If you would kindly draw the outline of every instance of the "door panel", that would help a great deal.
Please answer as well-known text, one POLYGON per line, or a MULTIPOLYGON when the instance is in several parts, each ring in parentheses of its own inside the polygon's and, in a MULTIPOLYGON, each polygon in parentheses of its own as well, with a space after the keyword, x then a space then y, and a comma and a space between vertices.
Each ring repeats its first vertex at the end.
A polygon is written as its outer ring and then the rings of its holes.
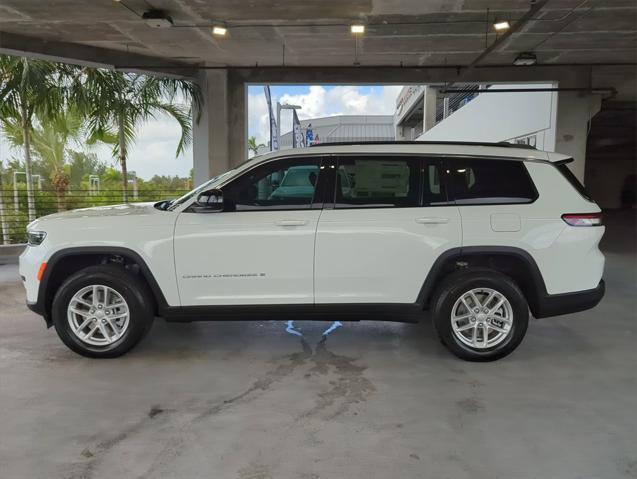
POLYGON ((324 210, 319 223, 317 234, 315 260, 316 278, 315 291, 316 303, 414 303, 427 274, 436 258, 448 249, 460 246, 460 218, 456 206, 441 207, 355 210, 324 210), (445 223, 422 224, 416 221, 420 217, 445 218, 445 223))
POLYGON ((222 188, 224 199, 224 211, 217 213, 194 213, 187 210, 179 215, 176 225, 174 245, 177 280, 182 305, 285 304, 313 304, 314 244, 317 224, 321 213, 322 198, 317 198, 323 190, 321 186, 319 158, 295 158, 276 160, 256 167, 222 188))
POLYGON ((461 237, 460 218, 457 206, 447 206, 446 193, 441 183, 440 164, 437 160, 398 157, 384 158, 371 157, 339 158, 334 208, 324 210, 318 224, 315 255, 315 303, 414 303, 430 268, 437 257, 448 249, 460 246, 461 237))
POLYGON ((176 273, 182 305, 279 304, 313 302, 313 251, 316 228, 320 210, 300 211, 264 211, 202 214, 182 213, 177 220, 175 242, 176 273))

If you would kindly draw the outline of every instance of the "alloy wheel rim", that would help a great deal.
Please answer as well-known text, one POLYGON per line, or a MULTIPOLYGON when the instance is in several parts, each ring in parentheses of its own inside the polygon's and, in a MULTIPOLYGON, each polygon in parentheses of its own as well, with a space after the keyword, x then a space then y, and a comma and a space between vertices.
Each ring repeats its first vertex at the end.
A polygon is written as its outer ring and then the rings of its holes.
POLYGON ((116 342, 124 335, 128 328, 130 319, 129 308, 123 297, 114 289, 104 285, 90 285, 81 289, 71 298, 67 310, 68 323, 75 336, 83 342, 95 346, 107 346, 116 342))
POLYGON ((493 289, 487 288, 474 288, 462 294, 455 303, 451 312, 451 323, 454 336, 464 344, 475 349, 489 349, 502 343, 510 334, 513 323, 513 313, 511 304, 503 294, 493 289))

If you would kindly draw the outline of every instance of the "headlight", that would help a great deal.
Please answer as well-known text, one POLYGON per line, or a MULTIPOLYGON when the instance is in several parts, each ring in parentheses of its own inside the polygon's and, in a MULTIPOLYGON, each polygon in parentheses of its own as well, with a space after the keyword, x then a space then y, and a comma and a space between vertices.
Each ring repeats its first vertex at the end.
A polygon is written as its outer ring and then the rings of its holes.
POLYGON ((46 232, 42 231, 27 231, 28 244, 32 246, 36 246, 41 244, 44 240, 46 236, 46 232))

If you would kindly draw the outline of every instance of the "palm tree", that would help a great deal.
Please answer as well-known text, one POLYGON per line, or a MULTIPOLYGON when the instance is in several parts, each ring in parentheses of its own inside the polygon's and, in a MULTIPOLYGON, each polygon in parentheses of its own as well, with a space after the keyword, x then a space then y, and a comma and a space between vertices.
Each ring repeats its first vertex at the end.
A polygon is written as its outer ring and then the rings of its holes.
POLYGON ((54 63, 38 60, 0 55, 0 121, 5 126, 11 122, 18 124, 22 132, 27 188, 28 216, 30 221, 34 220, 36 215, 31 173, 31 136, 34 126, 33 121, 36 114, 41 118, 52 118, 57 115, 64 103, 64 83, 61 79, 60 71, 54 63))
POLYGON ((256 139, 256 137, 252 136, 248 138, 248 147, 249 151, 252 151, 255 155, 259 153, 258 152, 259 148, 266 146, 263 144, 257 144, 256 139))
POLYGON ((72 105, 64 110, 59 116, 48 121, 41 121, 41 127, 34 130, 33 139, 33 148, 50 172, 50 179, 57 198, 58 211, 66 210, 65 196, 70 183, 70 177, 67 171, 67 161, 69 154, 69 142, 79 143, 83 137, 84 130, 82 117, 72 105))
POLYGON ((138 125, 153 118, 160 113, 167 114, 176 120, 181 130, 181 136, 176 151, 176 156, 182 153, 191 141, 192 121, 191 108, 175 102, 178 98, 197 105, 201 105, 201 95, 197 85, 183 80, 153 77, 107 70, 85 69, 82 76, 77 78, 74 84, 75 98, 87 117, 87 127, 92 140, 99 140, 115 144, 114 154, 118 159, 121 167, 123 186, 123 200, 128 203, 128 175, 127 166, 128 148, 135 141, 138 125))
MULTIPOLYGON (((57 198, 58 211, 66 210, 64 199, 70 183, 70 178, 67 172, 67 159, 70 153, 69 146, 71 142, 80 143, 83 137, 84 130, 82 117, 76 109, 71 106, 60 111, 58 115, 52 118, 40 118, 36 115, 36 121, 31 132, 31 148, 40 159, 44 168, 49 173, 49 177, 57 198)), ((5 133, 10 142, 14 145, 22 145, 24 141, 23 130, 17 122, 9 120, 5 123, 5 133)))

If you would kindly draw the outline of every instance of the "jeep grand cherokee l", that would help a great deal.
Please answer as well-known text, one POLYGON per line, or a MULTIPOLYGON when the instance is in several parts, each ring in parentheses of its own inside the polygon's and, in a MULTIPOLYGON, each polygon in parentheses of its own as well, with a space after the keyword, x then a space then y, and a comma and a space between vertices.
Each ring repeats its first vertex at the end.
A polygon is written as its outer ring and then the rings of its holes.
POLYGON ((327 319, 417 321, 428 311, 441 342, 462 359, 482 361, 498 359, 513 351, 524 338, 530 313, 539 318, 594 308, 604 294, 603 272, 604 258, 597 246, 604 232, 599 211, 568 168, 569 157, 514 145, 416 142, 377 144, 336 144, 276 152, 255 158, 169 203, 129 204, 82 209, 43 217, 28 225, 29 245, 20 258, 20 272, 26 288, 28 305, 54 327, 64 343, 74 351, 90 357, 113 357, 127 352, 146 334, 156 316, 172 321, 244 319, 327 319))

